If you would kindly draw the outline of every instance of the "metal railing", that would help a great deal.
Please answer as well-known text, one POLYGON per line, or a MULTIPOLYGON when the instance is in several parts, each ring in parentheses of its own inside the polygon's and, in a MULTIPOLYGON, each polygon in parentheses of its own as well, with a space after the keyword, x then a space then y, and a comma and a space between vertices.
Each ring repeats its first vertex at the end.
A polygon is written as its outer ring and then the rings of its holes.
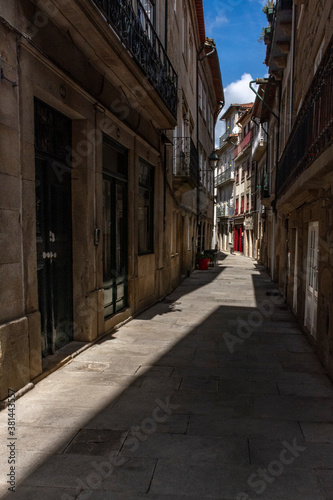
POLYGON ((254 160, 258 159, 257 157, 266 149, 267 141, 267 135, 263 128, 261 124, 257 127, 253 127, 252 132, 252 156, 254 160))
POLYGON ((214 186, 217 187, 217 186, 226 182, 230 180, 234 180, 234 169, 232 168, 228 168, 228 169, 215 177, 214 182, 214 186))
POLYGON ((268 174, 267 172, 263 172, 261 182, 260 193, 261 191, 261 199, 267 198, 270 196, 269 189, 269 179, 268 174))
POLYGON ((136 13, 130 1, 126 0, 93 0, 94 3, 102 10, 108 21, 128 50, 133 58, 149 81, 160 96, 174 117, 176 118, 177 114, 177 91, 178 77, 156 32, 154 27, 141 2, 137 0, 138 8, 138 13, 136 13))
POLYGON ((241 143, 235 148, 234 153, 234 158, 236 158, 245 148, 250 142, 251 132, 248 132, 246 136, 242 139, 241 143))
POLYGON ((277 175, 277 193, 280 197, 303 171, 307 169, 325 150, 331 144, 333 136, 333 71, 333 43, 331 38, 328 48, 312 82, 289 138, 281 158, 278 164, 277 175))
POLYGON ((228 205, 224 204, 220 205, 217 205, 216 208, 216 216, 218 217, 227 216, 225 217, 230 217, 234 215, 235 213, 234 207, 229 207, 228 205))
POLYGON ((231 129, 230 128, 226 130, 222 136, 220 136, 219 141, 219 146, 221 147, 226 140, 228 138, 231 133, 231 129))
POLYGON ((174 149, 174 164, 173 173, 175 176, 190 177, 195 184, 197 184, 198 178, 198 151, 190 137, 177 137, 173 139, 174 149))

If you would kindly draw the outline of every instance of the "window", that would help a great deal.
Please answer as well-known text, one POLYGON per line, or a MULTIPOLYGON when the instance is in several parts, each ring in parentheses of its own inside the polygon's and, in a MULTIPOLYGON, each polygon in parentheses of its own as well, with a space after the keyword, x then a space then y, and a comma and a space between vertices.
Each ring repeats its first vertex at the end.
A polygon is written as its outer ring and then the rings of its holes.
POLYGON ((200 146, 199 153, 199 167, 200 181, 203 182, 203 155, 201 147, 200 146))
POLYGON ((205 178, 204 185, 207 189, 208 187, 208 175, 207 162, 207 158, 205 153, 204 155, 204 180, 205 178))
POLYGON ((241 206, 240 213, 244 213, 244 195, 242 195, 241 198, 241 206))
POLYGON ((142 26, 148 37, 151 42, 153 41, 153 33, 151 25, 155 26, 155 20, 154 3, 150 0, 141 0, 143 1, 138 3, 139 18, 142 26))
POLYGON ((184 2, 183 10, 182 25, 182 50, 186 65, 187 63, 187 53, 188 51, 187 46, 188 42, 187 38, 188 34, 187 12, 186 7, 184 2))
POLYGON ((140 159, 139 172, 139 191, 138 214, 138 249, 139 255, 144 254, 153 253, 153 217, 154 213, 153 209, 154 199, 154 168, 140 159))
POLYGON ((176 212, 172 212, 172 217, 171 239, 170 243, 171 245, 171 255, 177 255, 178 253, 178 243, 179 245, 178 233, 179 223, 178 225, 179 220, 179 216, 176 212))
POLYGON ((251 176, 250 175, 250 161, 248 158, 247 163, 247 177, 251 176))
POLYGON ((246 196, 246 212, 249 212, 250 208, 250 196, 248 193, 246 196))
POLYGON ((237 197, 235 201, 235 213, 237 216, 239 209, 239 198, 237 197))
POLYGON ((190 217, 187 217, 187 249, 188 251, 191 250, 191 228, 192 226, 190 217))
POLYGON ((202 111, 202 81, 200 75, 199 77, 198 92, 199 107, 202 111))
POLYGON ((236 171, 236 184, 239 184, 239 169, 237 166, 236 171))
POLYGON ((203 87, 202 94, 202 100, 203 102, 202 107, 202 111, 204 120, 206 120, 207 109, 206 100, 206 92, 204 88, 203 87))
POLYGON ((245 179, 245 163, 244 163, 241 168, 242 171, 241 180, 243 183, 245 179))
POLYGON ((323 39, 316 56, 314 64, 314 74, 315 74, 319 66, 323 56, 324 51, 324 47, 325 39, 323 39))

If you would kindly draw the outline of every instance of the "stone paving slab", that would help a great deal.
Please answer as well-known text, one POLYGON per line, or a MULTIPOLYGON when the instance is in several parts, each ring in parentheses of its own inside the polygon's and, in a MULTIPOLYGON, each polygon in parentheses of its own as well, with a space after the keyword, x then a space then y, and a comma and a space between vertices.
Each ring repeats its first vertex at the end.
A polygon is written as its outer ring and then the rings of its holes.
POLYGON ((249 465, 249 455, 248 442, 246 438, 236 436, 230 437, 226 436, 222 437, 184 435, 180 436, 171 434, 162 434, 156 433, 137 447, 133 447, 131 434, 128 436, 121 451, 121 456, 152 458, 172 459, 177 456, 177 460, 198 462, 215 461, 221 463, 240 465, 249 465))
MULTIPOLYGON (((221 260, 222 266, 194 272, 168 297, 77 356, 72 361, 37 384, 35 388, 17 401, 18 477, 21 481, 16 493, 8 493, 7 498, 31 500, 141 499, 195 499, 212 498, 223 500, 333 500, 333 441, 333 386, 291 313, 263 268, 247 258, 234 255, 221 260), (295 442, 304 449, 296 458, 287 453, 285 447, 295 442), (226 339, 226 332, 237 340, 232 350, 226 339), (240 337, 240 325, 251 328, 240 337), (264 304, 269 312, 261 315, 264 304), (262 470, 270 472, 263 479, 262 470)), ((7 490, 4 472, 6 468, 6 411, 0 413, 0 498, 7 490)))
POLYGON ((186 491, 189 496, 198 494, 204 498, 218 497, 233 500, 252 498, 264 498, 272 500, 296 500, 294 498, 314 500, 324 500, 324 497, 318 487, 317 477, 315 473, 305 474, 303 469, 286 470, 276 481, 274 476, 269 476, 273 483, 264 482, 257 477, 258 470, 255 466, 243 467, 226 467, 214 462, 197 463, 191 462, 174 461, 159 459, 157 465, 150 490, 154 494, 176 495, 180 491, 186 491), (264 489, 265 496, 256 494, 260 487, 264 489), (248 486, 248 480, 252 474, 252 483, 256 488, 248 486), (240 496, 243 492, 244 496, 240 496))

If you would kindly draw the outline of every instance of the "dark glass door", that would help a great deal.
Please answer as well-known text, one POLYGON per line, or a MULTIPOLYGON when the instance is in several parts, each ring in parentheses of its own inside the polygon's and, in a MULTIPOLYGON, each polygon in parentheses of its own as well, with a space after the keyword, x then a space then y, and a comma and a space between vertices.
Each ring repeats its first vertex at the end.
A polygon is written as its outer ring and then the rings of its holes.
POLYGON ((110 175, 104 173, 103 178, 103 204, 104 216, 103 239, 103 275, 104 297, 104 316, 107 317, 112 315, 127 306, 127 183, 110 175))
POLYGON ((51 108, 39 102, 35 109, 36 157, 36 220, 37 266, 39 307, 41 315, 42 348, 43 356, 51 354, 72 340, 73 336, 72 261, 71 183, 71 170, 61 157, 61 149, 60 144, 70 144, 71 136, 70 120, 64 117, 51 108), (64 120, 68 126, 60 128, 59 123, 64 120), (53 148, 57 151, 57 156, 51 152, 53 148), (52 144, 53 137, 57 144, 52 144))

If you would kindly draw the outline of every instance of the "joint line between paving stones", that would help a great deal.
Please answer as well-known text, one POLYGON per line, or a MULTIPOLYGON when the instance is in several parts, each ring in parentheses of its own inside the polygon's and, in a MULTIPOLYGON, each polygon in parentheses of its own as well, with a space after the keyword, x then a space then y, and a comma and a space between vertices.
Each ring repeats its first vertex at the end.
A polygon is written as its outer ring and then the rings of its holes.
POLYGON ((151 487, 152 483, 155 473, 157 466, 158 460, 157 458, 155 464, 152 474, 148 488, 146 492, 148 494, 151 487))
POLYGON ((130 434, 130 432, 131 431, 127 430, 125 438, 123 441, 123 442, 119 450, 118 451, 117 455, 118 457, 121 453, 123 449, 127 438, 130 434))
POLYGON ((61 451, 61 455, 65 453, 68 448, 72 443, 73 441, 82 429, 79 429, 69 442, 62 452, 61 451))
POLYGON ((248 452, 249 462, 250 466, 252 464, 251 455, 250 444, 250 440, 248 437, 247 440, 248 452))
POLYGON ((300 429, 302 435, 304 439, 306 439, 301 425, 300 421, 297 421, 297 423, 300 429))

